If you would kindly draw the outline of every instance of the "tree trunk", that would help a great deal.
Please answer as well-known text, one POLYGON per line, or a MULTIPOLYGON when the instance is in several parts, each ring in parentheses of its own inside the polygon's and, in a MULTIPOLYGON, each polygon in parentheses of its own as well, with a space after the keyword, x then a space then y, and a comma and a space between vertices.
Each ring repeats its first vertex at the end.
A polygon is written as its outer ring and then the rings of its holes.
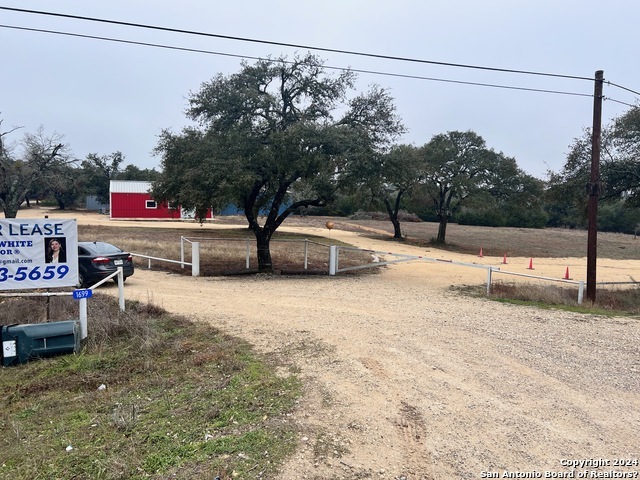
POLYGON ((400 221, 398 220, 398 216, 400 201, 403 191, 401 190, 397 195, 395 202, 395 208, 391 205, 390 201, 386 198, 384 200, 385 206, 391 222, 394 228, 394 239, 399 239, 400 241, 403 237, 402 236, 400 221))
POLYGON ((273 269, 272 260, 270 252, 270 235, 266 234, 263 230, 259 232, 255 232, 257 248, 258 268, 260 273, 273 273, 273 269))
POLYGON ((18 210, 19 210, 19 204, 16 204, 18 203, 11 201, 7 201, 9 202, 4 202, 3 209, 5 217, 6 218, 16 218, 18 210))
POLYGON ((56 200, 58 204, 60 210, 66 210, 66 207, 65 202, 62 196, 54 193, 54 197, 56 200))
POLYGON ((444 215, 445 216, 439 216, 439 224, 437 237, 436 242, 438 244, 445 244, 446 230, 448 222, 448 216, 444 215))
POLYGON ((391 219, 394 229, 394 239, 398 239, 400 240, 403 238, 402 235, 400 223, 397 218, 397 214, 391 219))

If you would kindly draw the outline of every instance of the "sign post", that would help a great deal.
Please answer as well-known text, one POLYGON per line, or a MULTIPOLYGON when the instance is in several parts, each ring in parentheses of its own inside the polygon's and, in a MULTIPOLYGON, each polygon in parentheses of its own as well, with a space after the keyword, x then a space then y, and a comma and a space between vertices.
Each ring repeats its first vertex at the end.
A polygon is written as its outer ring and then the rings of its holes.
POLYGON ((79 289, 73 291, 72 295, 74 299, 79 300, 79 309, 80 331, 80 339, 82 340, 86 339, 88 335, 87 318, 87 299, 92 297, 92 289, 79 289))

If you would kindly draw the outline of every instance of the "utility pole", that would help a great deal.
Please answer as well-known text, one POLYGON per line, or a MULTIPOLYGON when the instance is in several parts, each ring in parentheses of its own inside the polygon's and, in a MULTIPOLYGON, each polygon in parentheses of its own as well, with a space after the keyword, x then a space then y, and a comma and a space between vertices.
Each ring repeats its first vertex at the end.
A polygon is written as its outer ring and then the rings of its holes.
POLYGON ((593 120, 590 181, 587 187, 589 197, 588 202, 588 235, 587 258, 587 299, 594 303, 596 299, 596 272, 597 250, 597 222, 598 200, 600 192, 600 173, 599 169, 600 161, 601 130, 602 116, 603 84, 604 72, 598 69, 595 73, 593 120))

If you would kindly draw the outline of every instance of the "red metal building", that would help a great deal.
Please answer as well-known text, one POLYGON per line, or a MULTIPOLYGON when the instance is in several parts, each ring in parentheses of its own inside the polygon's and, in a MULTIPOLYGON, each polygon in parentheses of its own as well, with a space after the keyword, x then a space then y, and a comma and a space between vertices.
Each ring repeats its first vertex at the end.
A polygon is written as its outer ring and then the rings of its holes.
MULTIPOLYGON (((156 202, 149 193, 151 186, 151 182, 139 181, 134 181, 112 180, 110 183, 110 218, 115 219, 191 219, 195 218, 193 212, 180 208, 180 206, 174 206, 164 203, 156 202)), ((212 218, 212 212, 208 211, 207 218, 212 218)))

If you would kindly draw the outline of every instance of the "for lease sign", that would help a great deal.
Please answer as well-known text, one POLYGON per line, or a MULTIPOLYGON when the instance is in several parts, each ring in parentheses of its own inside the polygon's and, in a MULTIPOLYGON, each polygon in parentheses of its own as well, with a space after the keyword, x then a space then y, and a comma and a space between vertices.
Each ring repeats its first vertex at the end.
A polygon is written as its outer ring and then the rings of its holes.
POLYGON ((76 220, 36 219, 0 219, 0 290, 10 290, 75 286, 78 281, 77 226, 76 220))

